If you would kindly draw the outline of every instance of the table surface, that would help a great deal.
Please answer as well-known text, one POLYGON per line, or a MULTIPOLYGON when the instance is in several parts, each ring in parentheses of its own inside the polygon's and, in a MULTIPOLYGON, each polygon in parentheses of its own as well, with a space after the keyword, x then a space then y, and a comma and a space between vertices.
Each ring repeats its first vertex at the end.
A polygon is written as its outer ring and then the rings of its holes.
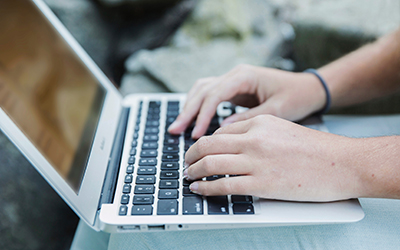
MULTIPOLYGON (((361 222, 346 224, 306 226, 244 229, 210 230, 174 232, 109 234, 102 232, 95 232, 81 221, 77 229, 71 249, 182 249, 190 247, 192 249, 203 249, 250 248, 255 249, 268 247, 270 249, 296 249, 301 248, 310 249, 335 249, 339 248, 352 249, 374 249, 378 246, 389 249, 400 245, 400 226, 400 201, 384 199, 359 199, 367 216, 361 222)), ((400 135, 400 115, 368 116, 351 116, 327 115, 322 118, 331 133, 352 137, 365 137, 395 135, 400 135)))

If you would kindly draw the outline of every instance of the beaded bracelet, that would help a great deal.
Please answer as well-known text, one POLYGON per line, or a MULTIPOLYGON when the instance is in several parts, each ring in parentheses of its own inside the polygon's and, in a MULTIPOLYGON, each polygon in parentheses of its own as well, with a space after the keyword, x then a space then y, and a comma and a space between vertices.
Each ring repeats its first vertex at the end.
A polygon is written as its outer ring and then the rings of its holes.
POLYGON ((313 69, 308 69, 303 72, 308 73, 310 73, 315 75, 320 81, 325 91, 326 97, 326 102, 324 107, 320 111, 315 114, 320 115, 327 113, 329 111, 331 104, 331 96, 329 90, 325 81, 322 77, 318 72, 317 70, 313 69))

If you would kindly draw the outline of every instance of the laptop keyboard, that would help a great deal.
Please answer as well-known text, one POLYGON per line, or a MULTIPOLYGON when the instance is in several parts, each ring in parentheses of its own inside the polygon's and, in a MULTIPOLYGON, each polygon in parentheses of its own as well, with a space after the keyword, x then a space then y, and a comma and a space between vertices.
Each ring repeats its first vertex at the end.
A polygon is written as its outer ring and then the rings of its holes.
MULTIPOLYGON (((187 129, 183 136, 168 134, 167 129, 179 114, 180 105, 179 101, 168 101, 166 109, 166 117, 161 117, 161 101, 149 101, 146 118, 142 119, 143 101, 139 106, 129 158, 125 171, 124 183, 120 200, 119 216, 155 215, 203 215, 254 214, 253 197, 237 195, 204 197, 191 192, 189 188, 190 183, 182 176, 183 168, 180 157, 196 142, 191 137, 192 126, 187 129), (142 133, 141 129, 141 119, 146 123, 142 133), (165 128, 161 129, 160 124, 165 124, 165 128), (181 151, 182 142, 184 151, 181 151), (139 137, 141 132, 143 136, 139 137)), ((219 119, 216 115, 212 120, 206 134, 211 135, 219 126, 219 119)), ((224 175, 206 177, 207 182, 228 177, 224 175)))

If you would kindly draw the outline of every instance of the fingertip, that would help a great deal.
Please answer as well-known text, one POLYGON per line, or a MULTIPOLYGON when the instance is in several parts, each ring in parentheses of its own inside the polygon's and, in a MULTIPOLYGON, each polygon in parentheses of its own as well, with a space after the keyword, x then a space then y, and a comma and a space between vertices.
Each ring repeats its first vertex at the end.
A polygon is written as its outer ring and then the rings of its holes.
POLYGON ((182 122, 178 120, 175 120, 168 128, 168 132, 172 134, 177 134, 181 132, 181 129, 180 128, 182 124, 182 122))
POLYGON ((235 122, 235 119, 231 117, 229 117, 224 120, 223 121, 220 125, 220 127, 224 127, 229 125, 235 122))
POLYGON ((189 188, 191 191, 192 192, 196 194, 199 194, 198 189, 199 191, 199 183, 197 182, 192 182, 194 183, 190 184, 189 188))
POLYGON ((196 125, 193 130, 191 135, 193 139, 199 139, 204 133, 199 125, 196 125))

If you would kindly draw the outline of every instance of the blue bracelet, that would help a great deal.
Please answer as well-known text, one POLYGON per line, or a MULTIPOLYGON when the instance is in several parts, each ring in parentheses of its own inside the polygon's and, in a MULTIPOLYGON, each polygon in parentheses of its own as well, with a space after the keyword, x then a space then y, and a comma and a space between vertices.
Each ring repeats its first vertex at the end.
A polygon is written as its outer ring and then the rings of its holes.
POLYGON ((329 90, 325 81, 318 72, 317 70, 313 69, 308 69, 303 72, 307 73, 310 73, 315 75, 320 81, 323 86, 324 90, 325 90, 326 98, 326 102, 324 108, 320 110, 320 111, 315 114, 320 115, 327 113, 329 111, 331 104, 331 98, 329 90))

